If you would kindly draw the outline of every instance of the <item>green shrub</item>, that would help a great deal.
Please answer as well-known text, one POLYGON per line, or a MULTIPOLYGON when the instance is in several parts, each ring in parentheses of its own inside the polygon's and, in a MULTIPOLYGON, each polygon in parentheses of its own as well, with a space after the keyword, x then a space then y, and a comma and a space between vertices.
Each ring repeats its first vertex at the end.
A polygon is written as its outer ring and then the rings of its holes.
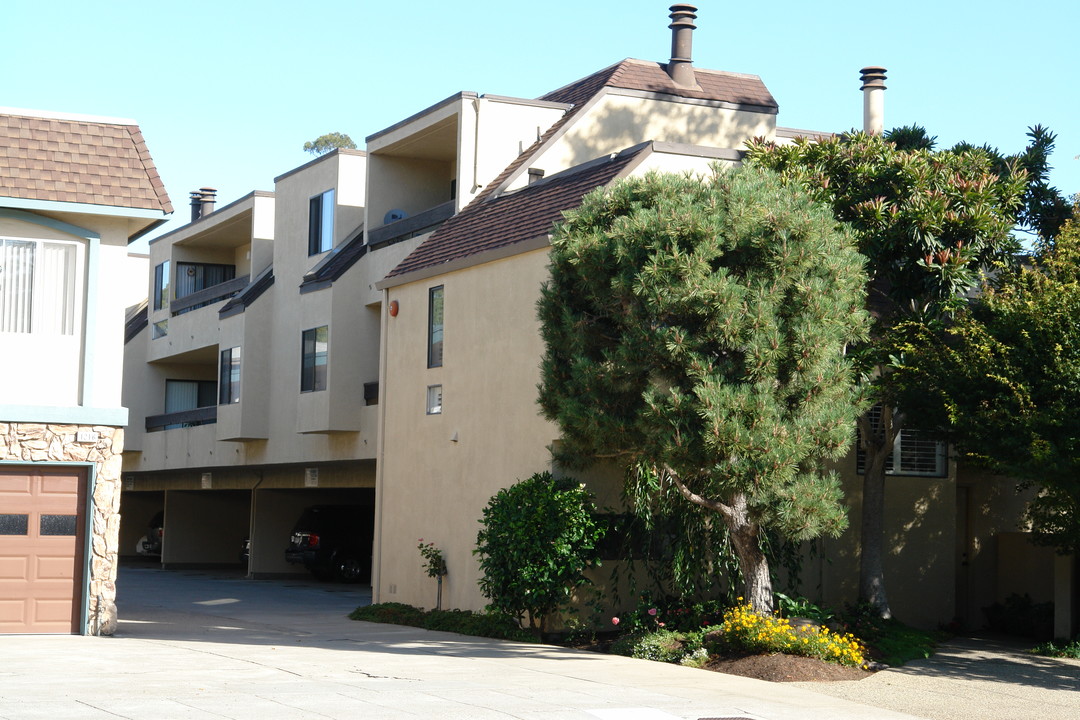
POLYGON ((604 531, 595 517, 596 509, 583 486, 568 478, 556 478, 545 471, 499 491, 483 510, 482 530, 478 533, 476 550, 483 576, 479 583, 482 592, 495 610, 514 617, 527 617, 530 627, 542 632, 549 616, 568 605, 575 591, 590 582, 583 574, 587 567, 600 564, 597 546, 604 531))
POLYGON ((891 666, 900 666, 911 660, 926 658, 932 656, 939 641, 946 637, 946 633, 925 631, 912 628, 895 619, 882 619, 874 608, 866 604, 848 607, 839 619, 844 628, 861 639, 865 645, 873 649, 875 659, 891 666))
POLYGON ((836 615, 832 610, 820 607, 804 597, 793 598, 781 593, 775 593, 777 607, 782 617, 789 618, 804 618, 825 626, 835 619, 836 615))
POLYGON ((432 610, 427 612, 423 620, 423 627, 432 630, 438 630, 474 636, 513 640, 534 641, 536 636, 526 630, 522 629, 515 619, 504 614, 494 613, 477 613, 461 610, 432 610))
POLYGON ((388 602, 358 607, 349 615, 350 619, 382 623, 412 626, 422 626, 424 612, 418 608, 406 604, 394 602, 388 602))
POLYGON ((437 610, 425 611, 409 605, 390 602, 359 607, 349 615, 350 619, 357 620, 403 625, 480 637, 529 642, 536 642, 533 634, 521 628, 515 619, 504 614, 494 613, 478 613, 462 610, 437 610))
POLYGON ((1053 635, 1053 624, 1054 606, 1052 602, 1035 603, 1029 595, 1010 594, 1003 603, 997 603, 983 608, 989 630, 1039 640, 1051 640, 1053 635))
POLYGON ((1030 651, 1034 654, 1055 657, 1076 659, 1080 659, 1080 639, 1071 641, 1060 639, 1059 640, 1040 644, 1030 651))
POLYGON ((693 633, 683 633, 666 630, 660 630, 653 632, 643 631, 622 636, 612 644, 611 653, 636 658, 671 663, 680 663, 689 656, 700 656, 702 648, 700 635, 693 633))

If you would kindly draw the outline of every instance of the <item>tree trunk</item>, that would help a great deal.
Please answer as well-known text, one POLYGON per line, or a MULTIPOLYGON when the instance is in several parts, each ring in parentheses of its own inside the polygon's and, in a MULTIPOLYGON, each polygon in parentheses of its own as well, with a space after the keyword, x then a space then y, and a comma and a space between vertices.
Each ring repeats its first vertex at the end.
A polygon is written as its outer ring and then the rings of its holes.
POLYGON ((759 545, 760 525, 751 520, 746 493, 737 493, 727 503, 705 498, 693 492, 670 467, 664 467, 664 475, 671 480, 682 495, 691 502, 718 513, 724 521, 744 579, 743 598, 757 612, 769 614, 774 610, 774 599, 768 562, 759 545))
POLYGON ((865 458, 862 505, 859 598, 874 608, 884 618, 891 618, 891 611, 886 594, 883 563, 884 553, 884 506, 886 463, 899 429, 892 407, 882 407, 881 421, 877 427, 873 427, 868 414, 861 416, 858 421, 865 458))
POLYGON ((730 504, 731 512, 723 515, 736 556, 744 579, 743 598, 756 611, 763 614, 771 614, 774 608, 774 599, 768 562, 759 545, 760 525, 750 520, 745 495, 740 493, 734 497, 730 504))

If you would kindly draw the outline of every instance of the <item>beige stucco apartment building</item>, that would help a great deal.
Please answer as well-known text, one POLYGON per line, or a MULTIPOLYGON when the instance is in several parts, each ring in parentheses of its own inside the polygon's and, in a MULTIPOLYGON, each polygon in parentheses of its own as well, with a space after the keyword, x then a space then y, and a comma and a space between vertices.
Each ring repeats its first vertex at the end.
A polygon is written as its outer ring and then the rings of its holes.
POLYGON ((120 403, 125 308, 135 301, 128 281, 134 273, 145 276, 145 260, 128 256, 128 243, 164 222, 172 207, 135 120, 0 108, 0 632, 111 633, 115 625, 115 586, 119 523, 121 454, 129 412, 120 403))
MULTIPOLYGON (((702 172, 739 162, 745 141, 758 136, 785 142, 805 133, 777 126, 778 104, 758 76, 694 68, 691 61, 694 6, 672 7, 672 58, 666 63, 626 59, 535 99, 459 92, 367 138, 365 151, 336 150, 276 179, 274 192, 257 192, 220 208, 208 204, 209 190, 193 192, 193 222, 151 243, 147 312, 129 323, 124 392, 133 416, 124 458, 124 518, 120 549, 133 553, 148 518, 165 509, 164 565, 235 563, 244 538, 250 538, 249 572, 257 575, 295 571, 282 557, 292 524, 304 507, 318 503, 363 505, 371 518, 373 598, 433 607, 437 591, 416 549, 420 538, 436 544, 447 557, 442 606, 482 609, 475 541, 482 509, 498 489, 553 466, 548 447, 559 440, 556 427, 540 417, 535 395, 542 349, 535 306, 546 272, 550 227, 587 192, 633 174, 656 170, 702 172)), ((959 617, 978 627, 979 608, 1018 590, 1050 599, 1069 579, 1055 578, 1053 556, 1033 549, 1015 529, 1022 503, 1007 481, 971 477, 948 459, 943 446, 908 433, 899 440, 888 491, 889 591, 895 613, 904 620, 929 627, 959 617), (1022 578, 1019 568, 1041 568, 1022 578)), ((835 604, 855 600, 857 537, 853 530, 837 541, 823 541, 804 569, 804 594, 835 604)), ((584 478, 602 506, 619 506, 620 473, 597 471, 584 478)), ((854 453, 841 466, 856 529, 861 478, 854 453)), ((881 119, 880 95, 874 95, 875 118, 881 119)))

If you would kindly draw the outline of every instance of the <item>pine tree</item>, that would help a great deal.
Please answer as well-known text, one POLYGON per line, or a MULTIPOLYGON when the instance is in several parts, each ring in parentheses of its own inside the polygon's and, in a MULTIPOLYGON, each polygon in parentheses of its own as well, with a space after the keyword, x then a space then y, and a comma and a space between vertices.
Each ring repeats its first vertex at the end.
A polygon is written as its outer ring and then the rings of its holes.
POLYGON ((651 174, 591 193, 555 232, 552 242, 551 278, 542 291, 539 310, 546 350, 542 363, 541 408, 563 431, 559 460, 573 466, 603 459, 649 472, 658 482, 627 484, 651 493, 674 487, 684 500, 708 511, 726 527, 744 581, 744 597, 759 611, 773 608, 770 572, 760 544, 766 528, 792 540, 839 534, 847 524, 836 475, 821 468, 824 461, 841 457, 849 449, 859 404, 845 347, 866 337, 865 274, 851 235, 835 219, 828 206, 813 201, 805 190, 784 186, 773 173, 757 169, 718 171, 706 178, 651 174))

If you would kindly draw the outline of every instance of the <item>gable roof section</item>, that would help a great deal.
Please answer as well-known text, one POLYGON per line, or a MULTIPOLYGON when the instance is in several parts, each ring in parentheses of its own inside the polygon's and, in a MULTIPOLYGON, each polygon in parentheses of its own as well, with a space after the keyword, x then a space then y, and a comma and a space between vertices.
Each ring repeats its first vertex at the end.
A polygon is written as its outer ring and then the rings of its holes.
POLYGON ((32 111, 0 109, 0 196, 28 200, 65 202, 156 211, 171 213, 173 208, 138 126, 133 121, 63 115, 36 114, 32 111))
POLYGON ((666 65, 654 62, 634 59, 625 59, 617 63, 542 96, 538 100, 568 104, 572 107, 492 181, 472 202, 482 201, 504 188, 510 179, 518 174, 526 163, 564 129, 581 109, 605 88, 614 88, 670 95, 699 100, 727 103, 745 110, 775 114, 779 111, 777 103, 759 76, 695 68, 695 75, 701 90, 682 88, 675 85, 665 70, 666 65))
POLYGON ((387 280, 409 274, 429 270, 484 253, 510 247, 524 241, 546 236, 554 224, 562 219, 562 212, 579 206, 583 196, 594 189, 606 185, 629 170, 646 154, 650 144, 644 143, 612 156, 601 158, 544 179, 513 192, 471 205, 446 222, 387 275, 387 280))
POLYGON ((666 65, 654 62, 634 59, 626 59, 618 63, 543 96, 541 100, 569 103, 579 105, 597 93, 603 87, 608 87, 665 94, 685 98, 729 103, 748 107, 745 109, 776 114, 778 107, 776 101, 757 75, 693 68, 700 90, 677 86, 665 70, 666 65))

